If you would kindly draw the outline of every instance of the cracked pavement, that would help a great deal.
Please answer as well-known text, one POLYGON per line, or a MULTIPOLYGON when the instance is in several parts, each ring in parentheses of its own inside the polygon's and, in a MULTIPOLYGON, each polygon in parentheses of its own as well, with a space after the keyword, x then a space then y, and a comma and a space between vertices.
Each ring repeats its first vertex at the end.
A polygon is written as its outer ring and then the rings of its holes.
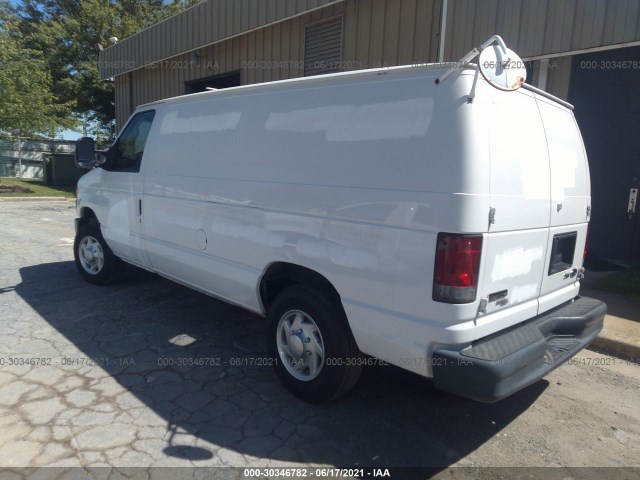
POLYGON ((73 265, 73 204, 64 202, 1 202, 0 215, 0 467, 58 466, 62 467, 235 466, 447 467, 459 466, 638 466, 640 457, 640 367, 593 352, 583 351, 577 358, 600 358, 597 367, 590 361, 564 366, 539 382, 499 404, 483 405, 435 391, 429 381, 392 367, 367 368, 359 385, 348 396, 327 405, 309 405, 292 396, 280 385, 271 367, 265 364, 263 319, 151 274, 134 269, 121 283, 102 288, 84 283, 73 265))

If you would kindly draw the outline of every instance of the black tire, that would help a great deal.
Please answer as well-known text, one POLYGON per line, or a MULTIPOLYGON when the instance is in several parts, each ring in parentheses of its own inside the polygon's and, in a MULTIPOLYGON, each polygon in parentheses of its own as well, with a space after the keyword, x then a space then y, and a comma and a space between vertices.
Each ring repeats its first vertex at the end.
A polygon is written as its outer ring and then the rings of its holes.
POLYGON ((278 376, 287 389, 300 398, 311 403, 320 403, 334 399, 348 392, 357 382, 362 371, 362 355, 355 343, 342 309, 324 295, 304 286, 294 286, 286 289, 278 295, 268 311, 268 349, 278 376), (293 330, 288 326, 298 315, 305 320, 297 324, 303 328, 293 330), (315 373, 304 362, 320 366, 315 373), (323 356, 321 363, 317 353, 321 345, 323 356), (295 351, 299 356, 291 355, 295 351), (297 366, 300 370, 294 371, 297 366))
POLYGON ((124 262, 114 255, 101 234, 100 225, 95 222, 88 222, 81 225, 78 229, 74 243, 74 257, 76 266, 81 276, 88 282, 97 285, 105 285, 114 281, 123 270, 125 266, 124 262), (101 255, 102 261, 97 261, 101 255), (87 254, 81 253, 81 250, 88 253, 87 254))

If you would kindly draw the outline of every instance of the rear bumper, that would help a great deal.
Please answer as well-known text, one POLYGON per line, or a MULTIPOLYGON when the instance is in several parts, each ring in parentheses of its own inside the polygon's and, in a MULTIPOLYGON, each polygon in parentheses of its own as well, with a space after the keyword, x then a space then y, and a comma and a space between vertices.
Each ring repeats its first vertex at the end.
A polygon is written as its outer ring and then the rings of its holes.
POLYGON ((535 382, 560 365, 589 344, 601 331, 607 306, 601 301, 586 297, 578 297, 574 300, 524 323, 476 341, 470 346, 460 350, 441 348, 433 353, 433 377, 436 388, 481 402, 491 403, 506 397, 535 382))

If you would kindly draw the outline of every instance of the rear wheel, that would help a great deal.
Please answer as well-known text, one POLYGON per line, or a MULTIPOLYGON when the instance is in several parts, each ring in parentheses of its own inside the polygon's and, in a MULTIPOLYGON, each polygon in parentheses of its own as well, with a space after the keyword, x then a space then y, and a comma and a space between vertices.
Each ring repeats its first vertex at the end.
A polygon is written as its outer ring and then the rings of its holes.
POLYGON ((362 358, 349 329, 343 312, 336 304, 320 293, 303 286, 295 286, 286 289, 277 296, 268 313, 268 349, 272 356, 277 374, 287 389, 304 400, 315 404, 336 398, 350 390, 358 382, 362 369, 362 358))
POLYGON ((100 285, 104 285, 113 280, 118 273, 122 271, 125 265, 122 261, 115 256, 105 241, 101 233, 99 224, 95 222, 89 222, 80 226, 76 235, 74 245, 74 253, 75 263, 82 277, 87 281, 93 284, 100 285))

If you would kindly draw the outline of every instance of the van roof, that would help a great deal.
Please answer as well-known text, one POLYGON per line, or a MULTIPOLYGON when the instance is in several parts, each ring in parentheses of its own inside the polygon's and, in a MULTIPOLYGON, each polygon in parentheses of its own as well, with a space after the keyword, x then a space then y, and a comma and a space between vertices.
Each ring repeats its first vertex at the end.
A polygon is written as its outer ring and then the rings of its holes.
MULTIPOLYGON (((258 83, 238 86, 221 89, 212 89, 207 91, 177 96, 143 104, 138 106, 137 109, 141 109, 153 105, 165 103, 179 103, 183 101, 188 101, 200 96, 206 96, 219 94, 221 92, 227 93, 244 91, 259 90, 278 85, 294 84, 323 83, 338 78, 363 77, 414 70, 433 71, 435 77, 447 70, 450 66, 449 64, 433 63, 427 64, 421 64, 397 66, 358 70, 295 78, 258 83)), ((467 69, 472 67, 472 65, 459 68, 467 69)))
MULTIPOLYGON (((137 110, 160 104, 189 102, 203 96, 213 96, 222 93, 247 92, 266 89, 276 86, 291 84, 323 83, 338 78, 352 78, 363 77, 417 70, 432 72, 436 78, 453 66, 461 70, 475 69, 476 65, 472 63, 462 65, 458 62, 450 62, 448 63, 432 63, 397 66, 358 70, 303 77, 237 86, 223 89, 213 89, 201 92, 171 97, 140 105, 135 109, 137 110)), ((525 83, 524 88, 546 97, 572 110, 573 105, 544 91, 525 83)))

